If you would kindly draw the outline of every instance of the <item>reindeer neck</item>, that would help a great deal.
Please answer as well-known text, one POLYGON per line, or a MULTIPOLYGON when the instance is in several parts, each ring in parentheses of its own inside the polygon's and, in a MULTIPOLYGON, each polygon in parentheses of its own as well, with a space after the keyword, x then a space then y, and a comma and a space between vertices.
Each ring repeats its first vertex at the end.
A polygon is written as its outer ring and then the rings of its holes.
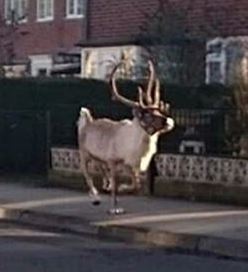
POLYGON ((145 128, 137 117, 135 117, 132 119, 132 123, 135 128, 140 135, 140 137, 150 138, 152 135, 151 136, 145 128))
POLYGON ((146 134, 150 136, 157 134, 158 132, 154 126, 153 128, 152 119, 151 119, 149 123, 144 120, 139 118, 140 117, 135 116, 133 119, 138 126, 139 124, 139 126, 144 132, 146 134))
POLYGON ((135 116, 132 121, 133 126, 137 131, 134 144, 134 150, 137 149, 136 154, 139 154, 140 161, 139 162, 139 167, 140 171, 145 171, 148 169, 152 156, 156 153, 157 149, 157 143, 159 135, 159 131, 151 135, 147 133, 141 125, 139 119, 135 116))
POLYGON ((139 129, 139 130, 144 132, 145 133, 146 133, 144 129, 142 127, 140 121, 137 117, 133 117, 132 122, 133 125, 139 129))

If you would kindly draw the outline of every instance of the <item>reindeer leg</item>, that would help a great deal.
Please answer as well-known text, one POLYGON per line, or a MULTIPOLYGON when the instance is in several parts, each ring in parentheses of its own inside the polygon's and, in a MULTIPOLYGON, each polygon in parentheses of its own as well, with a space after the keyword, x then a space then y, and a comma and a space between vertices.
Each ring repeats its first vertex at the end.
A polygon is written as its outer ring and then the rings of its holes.
POLYGON ((112 207, 109 211, 110 214, 118 215, 119 214, 123 214, 125 212, 123 208, 117 206, 118 203, 117 198, 117 185, 116 176, 115 167, 113 164, 110 168, 110 178, 111 196, 112 207))
POLYGON ((108 192, 112 191, 111 190, 110 181, 110 177, 109 172, 107 168, 107 166, 100 166, 101 171, 103 175, 102 182, 103 182, 102 187, 103 191, 108 192))
POLYGON ((131 180, 131 184, 121 184, 118 189, 118 192, 123 193, 133 193, 139 191, 140 187, 141 189, 140 173, 139 169, 134 169, 130 167, 131 180))
POLYGON ((116 184, 116 180, 117 179, 113 178, 112 183, 111 193, 112 201, 112 208, 115 210, 117 207, 117 193, 116 186, 117 188, 116 184))
POLYGON ((105 175, 102 180, 103 182, 103 183, 102 187, 103 191, 108 192, 109 190, 109 180, 105 175))
POLYGON ((136 192, 140 191, 142 186, 141 181, 140 175, 140 171, 139 169, 135 169, 134 172, 134 178, 133 176, 134 181, 133 181, 135 185, 135 188, 136 192))
POLYGON ((81 161, 80 166, 81 164, 81 169, 85 178, 87 184, 89 188, 89 195, 91 199, 92 197, 92 204, 94 205, 98 205, 102 202, 101 201, 98 190, 97 189, 94 185, 93 180, 90 174, 89 173, 87 165, 87 161, 82 155, 80 158, 81 161))

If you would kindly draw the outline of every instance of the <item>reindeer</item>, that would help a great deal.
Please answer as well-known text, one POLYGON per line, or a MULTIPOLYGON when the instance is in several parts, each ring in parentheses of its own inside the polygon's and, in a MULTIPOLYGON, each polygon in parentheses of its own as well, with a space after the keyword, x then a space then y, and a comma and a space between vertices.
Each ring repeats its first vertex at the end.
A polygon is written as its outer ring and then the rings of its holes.
POLYGON ((155 76, 154 64, 149 60, 149 78, 146 92, 142 87, 138 87, 138 101, 134 101, 124 97, 119 92, 116 81, 116 73, 118 69, 124 62, 121 62, 115 66, 110 77, 112 92, 112 99, 120 102, 132 108, 133 120, 126 119, 117 121, 105 118, 94 119, 87 108, 82 107, 80 111, 80 116, 78 122, 78 141, 80 156, 81 166, 86 182, 89 187, 89 193, 93 200, 93 204, 100 204, 100 198, 99 193, 87 168, 88 161, 93 158, 100 162, 104 167, 105 176, 109 180, 111 191, 113 208, 110 212, 117 213, 121 210, 117 208, 117 189, 116 176, 117 166, 121 164, 131 169, 132 181, 131 187, 137 190, 141 187, 140 180, 140 173, 147 170, 152 157, 157 152, 157 142, 160 135, 173 129, 174 125, 174 120, 168 116, 169 104, 163 102, 160 98, 160 81, 155 76))

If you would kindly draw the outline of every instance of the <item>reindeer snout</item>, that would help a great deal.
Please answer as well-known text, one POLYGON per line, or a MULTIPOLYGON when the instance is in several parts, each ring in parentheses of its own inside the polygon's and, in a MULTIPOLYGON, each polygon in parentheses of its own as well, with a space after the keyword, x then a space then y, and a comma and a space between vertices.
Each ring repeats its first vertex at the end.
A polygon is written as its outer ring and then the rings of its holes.
POLYGON ((167 131, 169 131, 173 129, 175 125, 175 123, 173 119, 169 117, 167 117, 166 122, 167 127, 167 131))

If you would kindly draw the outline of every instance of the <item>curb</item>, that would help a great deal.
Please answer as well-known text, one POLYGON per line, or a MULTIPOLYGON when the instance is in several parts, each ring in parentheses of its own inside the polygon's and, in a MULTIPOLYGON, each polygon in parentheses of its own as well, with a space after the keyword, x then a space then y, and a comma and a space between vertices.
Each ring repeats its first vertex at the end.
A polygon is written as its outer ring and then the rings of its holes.
POLYGON ((30 210, 22 210, 14 209, 0 208, 0 220, 8 221, 24 225, 27 225, 39 228, 39 229, 46 230, 65 232, 76 233, 74 234, 84 235, 97 236, 97 228, 89 224, 89 222, 81 218, 72 216, 67 216, 48 213, 38 212, 30 210))
POLYGON ((125 226, 99 226, 98 231, 99 237, 106 238, 112 238, 127 242, 136 242, 148 244, 163 247, 167 249, 173 249, 182 250, 188 252, 193 252, 199 254, 212 254, 235 259, 243 259, 248 260, 248 241, 237 240, 233 239, 191 234, 175 233, 164 231, 155 231, 148 228, 144 228, 125 226))
POLYGON ((0 220, 8 221, 39 228, 39 229, 73 233, 79 235, 84 235, 91 236, 102 239, 109 239, 132 243, 140 243, 162 247, 166 249, 172 249, 181 250, 198 254, 211 254, 236 259, 243 259, 248 260, 248 241, 200 235, 191 234, 175 233, 157 230, 152 230, 148 228, 129 226, 111 225, 105 226, 90 222, 81 218, 70 216, 66 216, 48 213, 39 212, 28 210, 24 210, 0 208, 0 220))
POLYGON ((98 233, 100 237, 106 237, 113 238, 124 241, 144 243, 159 246, 163 246, 169 248, 178 248, 188 250, 195 250, 197 246, 199 238, 195 236, 189 235, 179 234, 163 231, 154 231, 147 228, 134 227, 122 226, 98 226, 98 233))

